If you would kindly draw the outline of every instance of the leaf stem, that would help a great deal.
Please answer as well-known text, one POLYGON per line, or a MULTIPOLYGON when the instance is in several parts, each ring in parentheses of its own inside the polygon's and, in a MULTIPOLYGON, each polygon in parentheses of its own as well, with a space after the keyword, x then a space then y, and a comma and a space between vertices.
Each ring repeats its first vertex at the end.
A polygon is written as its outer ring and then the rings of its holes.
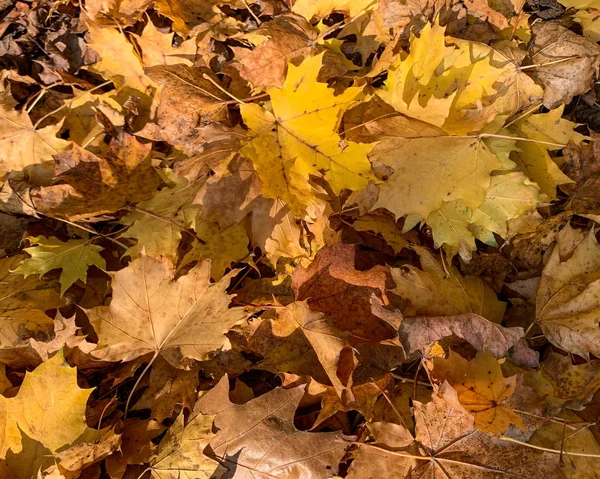
POLYGON ((199 237, 193 232, 186 228, 185 226, 174 219, 157 214, 145 209, 138 206, 133 205, 129 205, 128 208, 129 210, 150 216, 156 219, 173 225, 179 228, 183 232, 191 236, 205 246, 206 242, 199 237))
MULTIPOLYGON (((64 104, 52 111, 43 116, 34 124, 33 128, 36 129, 42 121, 56 113, 67 107, 69 105, 66 101, 64 104)), ((90 93, 96 90, 113 83, 112 80, 109 80, 88 90, 86 90, 75 96, 69 100, 71 102, 87 93, 90 93)))
POLYGON ((151 367, 159 355, 160 350, 156 350, 153 357, 150 361, 146 366, 134 384, 132 389, 128 396, 128 398, 126 402, 124 414, 124 418, 126 418, 129 410, 129 406, 133 395, 142 379, 151 367))
MULTIPOLYGON (((542 447, 531 444, 509 437, 503 435, 499 438, 505 441, 519 444, 523 446, 542 451, 558 454, 562 453, 560 450, 542 447)), ((564 451, 565 454, 573 456, 579 457, 600 458, 600 454, 579 453, 577 452, 564 451)))
POLYGON ((203 73, 202 77, 211 83, 226 95, 228 96, 240 104, 244 104, 246 103, 242 100, 238 98, 229 92, 208 75, 205 73, 203 73))

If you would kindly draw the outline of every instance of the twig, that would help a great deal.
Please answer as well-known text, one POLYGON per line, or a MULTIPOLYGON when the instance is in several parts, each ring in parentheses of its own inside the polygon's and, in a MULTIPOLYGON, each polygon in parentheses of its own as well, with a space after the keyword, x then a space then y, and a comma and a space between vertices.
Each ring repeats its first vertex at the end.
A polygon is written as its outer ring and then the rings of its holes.
POLYGON ((423 359, 421 359, 417 367, 414 378, 413 391, 413 401, 417 401, 417 396, 418 376, 422 367, 423 363, 423 359))
POLYGON ((259 27, 262 23, 259 18, 252 10, 246 1, 247 0, 242 0, 246 8, 257 23, 259 27))
POLYGON ((392 409, 399 419, 401 423, 405 428, 409 429, 404 419, 384 390, 374 381, 371 383, 379 390, 382 395, 386 400, 392 409))
POLYGON ((562 425, 567 425, 565 426, 572 430, 577 430, 581 429, 571 424, 577 424, 583 427, 589 426, 595 424, 587 422, 580 421, 582 422, 572 421, 567 421, 563 419, 559 419, 542 416, 537 414, 513 408, 515 412, 537 418, 546 421, 562 425))

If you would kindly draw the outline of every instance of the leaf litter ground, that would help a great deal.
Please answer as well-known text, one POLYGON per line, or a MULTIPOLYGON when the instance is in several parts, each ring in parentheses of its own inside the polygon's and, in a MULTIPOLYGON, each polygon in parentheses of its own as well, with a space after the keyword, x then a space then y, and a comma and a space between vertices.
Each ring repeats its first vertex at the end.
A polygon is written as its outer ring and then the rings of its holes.
POLYGON ((599 125, 600 11, 594 1, 382 0, 249 0, 84 2, 0 0, 0 479, 415 478, 597 477, 600 433, 600 272, 600 138, 599 125))

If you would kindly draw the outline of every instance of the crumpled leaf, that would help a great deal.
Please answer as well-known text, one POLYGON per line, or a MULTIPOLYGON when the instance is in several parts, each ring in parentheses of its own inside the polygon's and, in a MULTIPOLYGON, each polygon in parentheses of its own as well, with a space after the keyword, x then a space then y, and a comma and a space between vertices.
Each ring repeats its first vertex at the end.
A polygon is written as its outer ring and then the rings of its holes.
POLYGON ((536 320, 549 341, 564 350, 587 358, 591 353, 597 356, 600 354, 600 331, 597 320, 600 294, 600 249, 593 230, 575 242, 569 240, 568 228, 564 228, 558 235, 557 244, 544 268, 538 289, 536 303, 536 320))
POLYGON ((497 358, 506 357, 510 348, 514 346, 523 336, 524 332, 522 328, 506 328, 498 324, 493 323, 476 314, 466 314, 457 316, 423 317, 403 318, 400 328, 399 335, 408 355, 420 350, 428 345, 449 336, 454 335, 465 340, 480 352, 487 350, 497 358))
POLYGON ((99 253, 103 248, 93 244, 89 240, 81 239, 72 239, 64 242, 54 237, 30 237, 29 240, 32 246, 24 249, 31 257, 23 260, 16 269, 11 272, 21 274, 26 277, 32 274, 37 274, 41 278, 46 273, 54 269, 62 269, 60 280, 62 296, 70 286, 79 280, 86 282, 88 267, 93 265, 101 269, 106 269, 106 263, 99 253))
POLYGON ((173 269, 167 259, 158 260, 143 254, 126 268, 115 273, 111 273, 113 296, 109 306, 100 306, 87 311, 99 337, 98 346, 93 355, 107 361, 129 361, 149 353, 168 355, 164 358, 177 367, 182 360, 167 354, 177 348, 183 357, 201 360, 208 358, 215 350, 226 348, 227 341, 224 334, 234 324, 247 316, 241 308, 227 309, 232 297, 225 293, 232 277, 231 273, 215 284, 210 283, 210 261, 203 261, 177 280, 173 280, 173 269))
POLYGON ((544 86, 544 105, 549 109, 554 109, 562 103, 567 104, 577 95, 584 93, 592 88, 600 67, 600 46, 566 29, 558 23, 552 22, 547 22, 534 27, 535 37, 530 49, 532 60, 538 65, 533 72, 534 78, 538 79, 544 86), (572 75, 575 70, 578 75, 572 75), (555 60, 565 60, 560 62, 555 60))

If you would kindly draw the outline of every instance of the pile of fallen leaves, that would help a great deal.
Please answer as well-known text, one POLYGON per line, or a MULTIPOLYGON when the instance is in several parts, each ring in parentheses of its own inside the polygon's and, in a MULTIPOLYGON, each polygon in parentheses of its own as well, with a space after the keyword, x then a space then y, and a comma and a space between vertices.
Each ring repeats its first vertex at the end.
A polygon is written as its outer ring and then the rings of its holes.
POLYGON ((600 244, 600 81, 600 12, 597 0, 271 0, 0 0, 0 479, 401 478, 597 478, 600 455, 600 244))

